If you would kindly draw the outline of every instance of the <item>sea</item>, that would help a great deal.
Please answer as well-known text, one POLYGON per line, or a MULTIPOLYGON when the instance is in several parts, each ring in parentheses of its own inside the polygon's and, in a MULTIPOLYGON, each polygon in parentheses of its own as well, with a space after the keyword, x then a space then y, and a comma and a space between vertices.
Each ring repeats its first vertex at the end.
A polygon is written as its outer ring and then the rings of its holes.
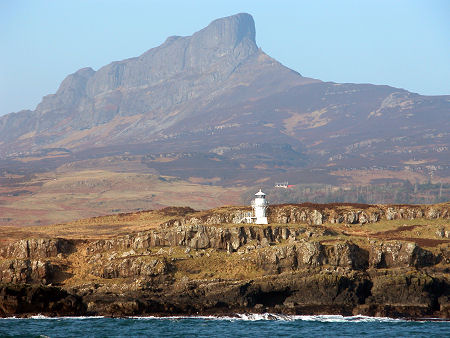
POLYGON ((287 316, 271 314, 250 315, 242 314, 231 317, 198 316, 190 317, 140 317, 118 318, 92 317, 47 317, 39 315, 28 318, 6 318, 0 319, 0 337, 7 337, 255 337, 386 337, 450 337, 450 322, 438 320, 419 320, 415 321, 389 318, 377 318, 361 316, 344 317, 337 315, 298 316, 287 316))

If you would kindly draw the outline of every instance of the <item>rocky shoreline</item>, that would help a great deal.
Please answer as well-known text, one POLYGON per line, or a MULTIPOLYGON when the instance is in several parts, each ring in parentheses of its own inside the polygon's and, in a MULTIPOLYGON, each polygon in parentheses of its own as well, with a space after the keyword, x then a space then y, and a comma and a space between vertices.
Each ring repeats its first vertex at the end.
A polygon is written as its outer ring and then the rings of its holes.
POLYGON ((228 315, 239 313, 273 313, 291 315, 315 315, 319 314, 360 315, 416 319, 423 318, 450 319, 450 274, 449 203, 432 206, 315 206, 295 205, 272 206, 269 217, 272 224, 265 226, 238 224, 239 216, 246 208, 226 208, 205 212, 174 208, 174 218, 151 230, 97 240, 57 238, 23 239, 0 248, 0 317, 41 315, 53 316, 228 315), (422 225, 389 225, 399 219, 425 220, 422 225), (371 223, 384 222, 385 232, 367 232, 371 223), (412 238, 415 230, 418 235, 420 231, 423 235, 412 238))
POLYGON ((448 299, 448 291, 449 287, 447 278, 402 270, 385 272, 373 271, 366 273, 325 273, 308 270, 302 272, 282 274, 249 281, 208 281, 194 280, 176 285, 161 284, 156 287, 148 287, 139 291, 115 291, 95 285, 84 288, 65 290, 61 287, 23 284, 0 285, 1 317, 15 316, 24 317, 39 314, 50 316, 110 316, 114 317, 144 315, 162 316, 183 315, 223 315, 232 316, 237 313, 273 313, 289 315, 342 315, 346 316, 359 315, 413 319, 434 318, 450 319, 450 307, 448 299))

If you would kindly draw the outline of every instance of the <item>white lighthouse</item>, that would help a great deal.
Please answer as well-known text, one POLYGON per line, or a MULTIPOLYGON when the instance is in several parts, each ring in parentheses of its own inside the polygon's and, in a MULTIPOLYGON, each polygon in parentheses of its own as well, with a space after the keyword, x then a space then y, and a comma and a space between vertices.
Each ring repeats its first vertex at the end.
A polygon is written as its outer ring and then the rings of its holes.
POLYGON ((267 216, 266 215, 266 211, 268 206, 268 202, 266 198, 266 194, 261 191, 261 189, 255 194, 255 198, 254 201, 253 199, 251 204, 253 209, 255 222, 257 224, 268 224, 267 216))

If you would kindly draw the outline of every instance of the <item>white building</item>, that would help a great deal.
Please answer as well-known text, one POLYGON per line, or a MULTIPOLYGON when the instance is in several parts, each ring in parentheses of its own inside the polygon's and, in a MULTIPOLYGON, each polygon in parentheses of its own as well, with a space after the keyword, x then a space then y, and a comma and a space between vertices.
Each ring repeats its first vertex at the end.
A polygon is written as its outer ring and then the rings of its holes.
POLYGON ((289 185, 288 181, 284 182, 279 182, 275 183, 275 187, 278 188, 283 188, 287 189, 289 185))
POLYGON ((245 212, 242 216, 237 223, 242 223, 242 222, 246 223, 261 224, 268 224, 266 212, 269 204, 266 198, 266 194, 261 191, 261 188, 255 195, 255 199, 251 201, 251 205, 253 209, 253 212, 245 212))
POLYGON ((266 213, 268 206, 268 202, 266 198, 266 194, 261 191, 261 189, 255 194, 255 198, 251 203, 253 210, 254 217, 251 217, 254 219, 254 223, 257 224, 268 224, 266 213))

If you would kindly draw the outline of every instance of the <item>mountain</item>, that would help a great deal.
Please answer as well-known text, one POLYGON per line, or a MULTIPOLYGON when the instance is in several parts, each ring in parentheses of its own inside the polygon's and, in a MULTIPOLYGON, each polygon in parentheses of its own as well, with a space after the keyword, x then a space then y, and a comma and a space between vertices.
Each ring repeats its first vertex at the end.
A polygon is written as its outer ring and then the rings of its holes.
POLYGON ((19 149, 39 149, 43 147, 65 147, 71 149, 80 149, 95 145, 125 144, 151 141, 177 132, 190 131, 196 128, 225 125, 228 117, 220 113, 221 101, 230 96, 237 103, 266 96, 300 84, 313 83, 318 81, 301 77, 295 72, 283 66, 262 52, 256 45, 254 20, 249 14, 239 14, 234 16, 214 21, 206 28, 188 37, 170 36, 161 46, 152 49, 137 57, 109 64, 96 72, 90 68, 84 68, 68 76, 61 84, 56 94, 45 96, 34 112, 26 111, 8 115, 0 120, 0 130, 3 154, 6 148, 15 151, 19 149), (233 93, 248 87, 252 89, 239 99, 233 93))
POLYGON ((346 178, 348 170, 386 170, 412 173, 411 180, 432 175, 448 180, 450 171, 449 132, 450 96, 424 96, 392 87, 367 84, 339 84, 308 78, 284 66, 257 47, 254 19, 248 14, 242 13, 214 21, 205 28, 187 37, 171 36, 161 45, 137 57, 110 63, 97 71, 86 67, 66 77, 55 94, 45 96, 35 110, 8 114, 0 118, 0 167, 6 170, 17 165, 55 168, 65 163, 120 154, 142 155, 146 165, 166 174, 184 178, 195 176, 211 179, 217 177, 219 184, 249 184, 258 180, 281 177, 288 179, 336 183, 336 173, 346 178), (48 156, 56 151, 59 155, 48 156), (327 173, 324 177, 319 171, 327 173))

